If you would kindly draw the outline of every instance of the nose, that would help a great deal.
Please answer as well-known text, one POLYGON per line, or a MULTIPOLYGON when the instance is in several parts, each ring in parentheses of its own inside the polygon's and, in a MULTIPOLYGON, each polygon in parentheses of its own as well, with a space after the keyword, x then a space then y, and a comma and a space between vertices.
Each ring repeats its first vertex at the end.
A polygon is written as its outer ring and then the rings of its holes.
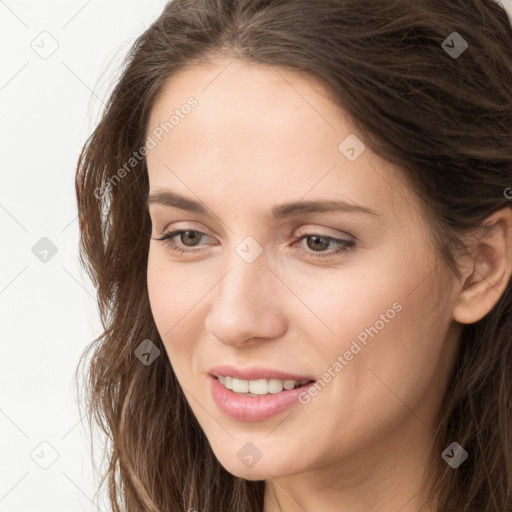
POLYGON ((286 332, 286 322, 284 313, 279 305, 284 303, 278 297, 279 284, 283 287, 279 280, 267 267, 262 258, 252 263, 248 263, 242 260, 234 261, 230 268, 212 292, 213 293, 211 306, 205 321, 205 328, 222 343, 236 347, 253 342, 280 337, 286 332))

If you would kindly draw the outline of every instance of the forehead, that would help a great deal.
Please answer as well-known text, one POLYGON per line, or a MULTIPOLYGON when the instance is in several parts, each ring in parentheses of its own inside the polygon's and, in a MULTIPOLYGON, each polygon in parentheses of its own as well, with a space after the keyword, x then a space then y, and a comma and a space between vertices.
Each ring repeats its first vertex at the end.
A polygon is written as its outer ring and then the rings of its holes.
POLYGON ((183 102, 192 94, 197 97, 221 99, 242 107, 246 110, 255 110, 255 99, 260 104, 277 107, 283 102, 297 109, 302 109, 304 103, 312 99, 315 104, 310 104, 310 108, 320 114, 317 108, 331 110, 335 108, 321 82, 312 75, 302 71, 285 69, 280 67, 227 58, 217 57, 204 62, 197 63, 184 68, 168 78, 155 103, 151 116, 158 117, 158 110, 171 106, 168 101, 183 102))
POLYGON ((247 160, 253 157, 264 158, 263 150, 272 151, 272 156, 276 157, 278 152, 291 154, 297 145, 313 146, 326 131, 331 131, 333 136, 338 129, 327 118, 333 116, 335 106, 325 95, 318 84, 294 72, 237 60, 215 60, 210 63, 198 65, 179 73, 168 81, 152 110, 149 124, 150 128, 166 122, 174 111, 182 108, 190 97, 194 97, 198 105, 172 128, 172 138, 179 147, 185 142, 190 143, 192 136, 200 146, 202 155, 212 150, 217 154, 228 147, 231 157, 242 156, 247 160))
POLYGON ((206 64, 197 65, 174 75, 166 84, 151 111, 147 133, 151 134, 160 127, 160 138, 147 156, 150 190, 169 188, 185 193, 211 198, 212 205, 228 197, 235 202, 234 191, 241 202, 245 197, 256 203, 270 205, 283 201, 326 196, 372 205, 381 210, 396 208, 396 198, 391 206, 399 175, 391 165, 367 148, 354 160, 347 159, 343 141, 357 141, 357 136, 343 110, 334 104, 320 82, 303 73, 231 59, 219 59, 206 64), (196 101, 193 108, 184 107, 191 97, 196 101), (174 115, 172 126, 168 121, 174 115))

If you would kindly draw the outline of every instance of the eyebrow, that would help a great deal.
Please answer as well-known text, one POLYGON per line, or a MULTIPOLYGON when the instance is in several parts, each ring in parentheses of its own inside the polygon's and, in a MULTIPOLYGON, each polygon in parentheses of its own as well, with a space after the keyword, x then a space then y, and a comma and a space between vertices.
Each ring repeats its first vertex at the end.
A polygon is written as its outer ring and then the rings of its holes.
MULTIPOLYGON (((308 213, 342 212, 347 213, 363 213, 376 216, 380 216, 379 212, 369 207, 347 202, 342 200, 326 199, 319 200, 292 202, 285 203, 274 206, 271 211, 272 218, 278 220, 297 215, 308 213)), ((207 209, 199 202, 170 191, 166 190, 147 195, 146 205, 155 204, 178 208, 184 210, 205 215, 209 215, 207 209)))

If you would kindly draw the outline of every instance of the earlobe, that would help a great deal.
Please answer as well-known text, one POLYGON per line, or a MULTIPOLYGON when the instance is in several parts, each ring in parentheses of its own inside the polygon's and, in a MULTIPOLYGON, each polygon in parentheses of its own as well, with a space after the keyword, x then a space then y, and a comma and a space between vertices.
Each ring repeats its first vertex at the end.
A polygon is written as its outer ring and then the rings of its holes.
POLYGON ((463 280, 463 284, 453 309, 453 319, 460 323, 469 324, 479 321, 489 313, 501 297, 509 283, 512 272, 512 210, 508 206, 487 217, 485 223, 487 230, 479 235, 471 253, 469 269, 463 280))

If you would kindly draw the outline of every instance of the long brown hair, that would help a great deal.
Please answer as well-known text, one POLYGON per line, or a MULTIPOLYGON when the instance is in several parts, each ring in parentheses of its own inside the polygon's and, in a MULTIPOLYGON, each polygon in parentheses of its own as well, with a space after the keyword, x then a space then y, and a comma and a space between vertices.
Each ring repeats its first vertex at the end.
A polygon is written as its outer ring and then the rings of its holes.
MULTIPOLYGON (((85 349, 77 369, 77 378, 84 364, 86 398, 85 405, 90 429, 99 426, 105 436, 103 479, 108 481, 109 498, 113 511, 137 511, 262 512, 265 481, 251 481, 231 475, 219 464, 180 387, 167 357, 157 357, 150 366, 142 365, 133 352, 147 338, 166 354, 152 317, 146 285, 146 270, 151 224, 145 203, 149 185, 145 157, 134 157, 146 143, 149 112, 167 80, 179 71, 219 55, 303 72, 320 79, 357 128, 359 137, 374 152, 400 167, 424 207, 440 256, 460 278, 455 256, 461 248, 461 234, 483 224, 487 215, 512 204, 504 191, 512 185, 512 29, 505 10, 492 0, 175 0, 167 4, 160 16, 134 43, 96 129, 86 141, 78 161, 76 181, 80 231, 80 260, 96 287, 99 311, 104 331, 85 349), (455 32, 469 45, 461 55, 451 55, 443 42, 455 32)), ((511 281, 495 306, 481 321, 463 327, 458 356, 438 418, 436 445, 445 446, 456 440, 471 456, 455 471, 434 452, 428 468, 432 502, 443 512, 502 512, 512 510, 512 286, 511 281)))

